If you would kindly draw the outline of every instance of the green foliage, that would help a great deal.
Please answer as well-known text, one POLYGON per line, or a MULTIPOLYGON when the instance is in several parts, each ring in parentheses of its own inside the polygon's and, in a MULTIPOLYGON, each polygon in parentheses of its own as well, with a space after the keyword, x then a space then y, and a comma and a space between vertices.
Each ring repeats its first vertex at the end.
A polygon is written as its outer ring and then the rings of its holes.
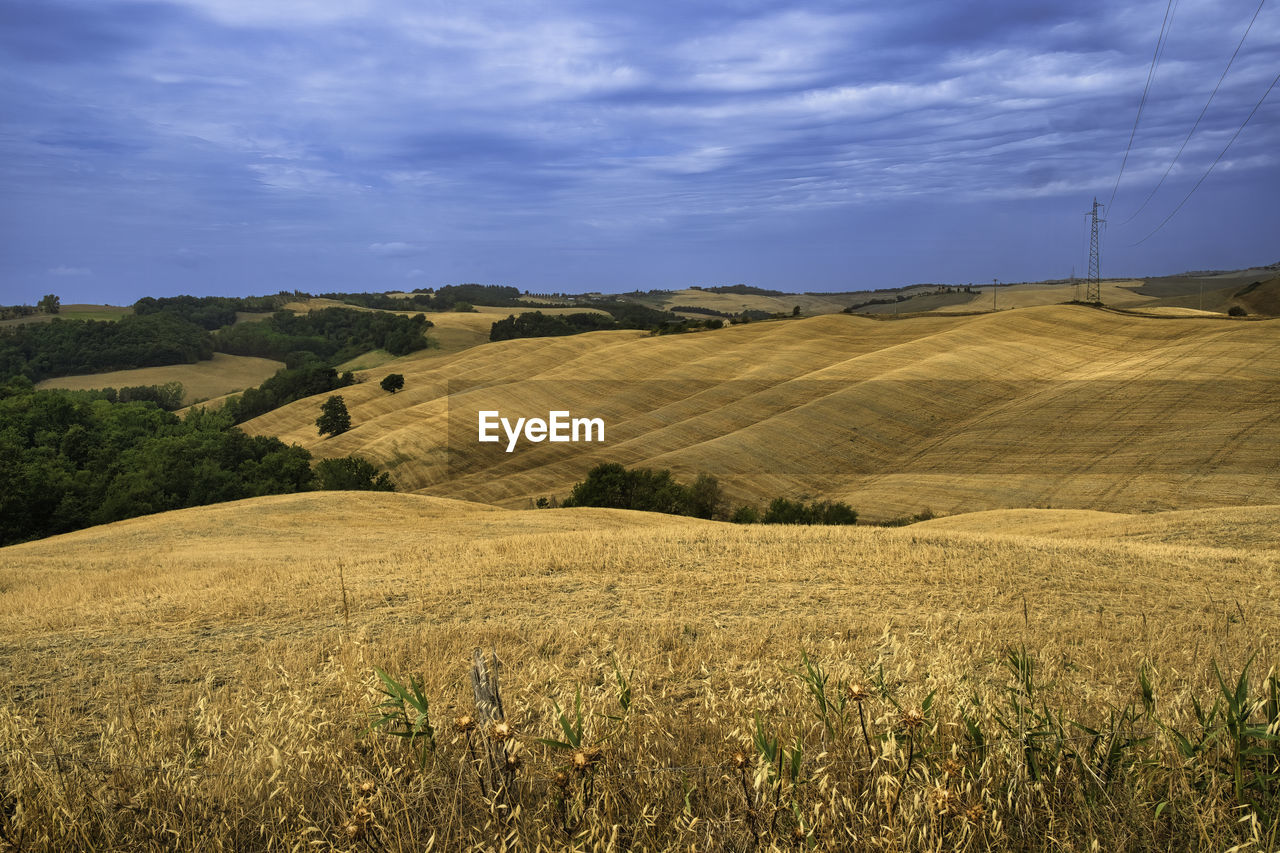
POLYGON ((528 304, 521 300, 521 291, 516 287, 496 285, 484 285, 471 283, 456 285, 446 285, 435 290, 432 299, 432 310, 445 311, 455 310, 455 306, 459 303, 500 307, 514 307, 528 304))
POLYGON ((380 387, 384 390, 393 394, 403 388, 405 383, 403 374, 388 374, 380 383, 380 387))
POLYGON ((38 313, 38 308, 30 305, 0 305, 0 320, 18 319, 33 316, 38 313))
POLYGON ((342 396, 334 395, 327 398, 321 408, 321 416, 315 421, 320 435, 330 434, 335 436, 348 431, 351 427, 351 421, 342 396))
POLYGON ((703 306, 673 305, 671 311, 678 314, 683 313, 693 313, 728 319, 732 314, 703 306))
POLYGON ((857 523, 857 513, 847 504, 840 502, 815 502, 807 505, 802 501, 793 501, 780 497, 771 502, 761 521, 766 524, 844 525, 852 525, 857 523))
POLYGON ((760 519, 760 513, 756 507, 749 505, 741 505, 732 514, 729 519, 732 523, 739 524, 752 524, 759 523, 760 519))
POLYGON ((1247 313, 1246 309, 1237 305, 1231 307, 1227 312, 1229 316, 1238 317, 1247 316, 1247 313))
POLYGON ((612 299, 592 301, 592 307, 605 311, 607 315, 596 312, 587 312, 564 315, 546 315, 539 311, 526 312, 497 322, 491 327, 490 340, 497 341, 519 338, 561 336, 610 329, 637 329, 657 331, 669 325, 673 331, 687 331, 695 326, 704 327, 717 321, 685 321, 670 312, 656 310, 640 304, 612 299))
POLYGON ((398 357, 430 346, 424 332, 431 324, 422 313, 409 317, 383 311, 361 311, 333 307, 300 315, 280 310, 264 321, 240 324, 223 329, 214 337, 217 350, 234 354, 285 360, 299 352, 312 353, 314 358, 331 365, 342 362, 373 349, 384 349, 398 357))
POLYGON ((248 436, 233 427, 227 413, 193 410, 183 420, 149 402, 112 402, 101 392, 33 391, 28 383, 17 379, 0 388, 0 546, 144 514, 269 494, 295 492, 311 488, 314 479, 308 451, 266 436, 248 436))
POLYGON ((183 408, 184 386, 178 382, 170 382, 159 385, 137 386, 128 386, 117 389, 113 387, 82 390, 67 390, 63 392, 73 399, 82 400, 105 400, 112 403, 143 402, 150 402, 167 411, 173 411, 183 408))
POLYGON ((170 313, 140 316, 127 316, 118 321, 92 321, 56 318, 51 321, 0 328, 0 376, 23 375, 34 381, 53 377, 194 362, 212 357, 213 343, 209 333, 192 323, 170 313))
POLYGON ((315 467, 318 489, 326 490, 396 491, 394 486, 387 472, 381 472, 371 463, 362 457, 354 456, 321 460, 315 467))
POLYGON ((583 741, 585 720, 582 708, 581 686, 576 690, 573 717, 568 714, 554 701, 557 722, 565 736, 563 741, 553 738, 539 738, 538 742, 557 749, 568 750, 577 750, 582 748, 583 741))
POLYGON ((490 341, 500 341, 521 338, 563 336, 585 332, 619 328, 616 323, 610 316, 588 312, 565 315, 547 315, 538 310, 510 316, 491 325, 490 341))
POLYGON ((656 335, 679 334, 683 333, 724 328, 724 321, 716 318, 702 320, 686 319, 663 323, 655 327, 651 332, 656 335))
POLYGON ((723 505, 719 484, 714 478, 704 474, 700 475, 693 486, 683 485, 674 479, 669 470, 627 469, 617 463, 602 463, 589 471, 586 479, 576 485, 563 506, 593 506, 646 511, 711 518, 721 513, 723 505))
POLYGON ((158 314, 166 314, 180 318, 210 331, 235 324, 238 312, 266 313, 277 309, 288 299, 283 295, 263 297, 224 297, 218 296, 198 297, 186 295, 172 297, 143 297, 132 306, 135 315, 142 316, 158 314))
POLYGON ((788 295, 781 291, 767 289, 741 284, 726 286, 720 286, 701 288, 707 291, 717 293, 726 293, 744 295, 780 296, 788 295))
POLYGON ((43 297, 37 304, 37 308, 44 313, 51 314, 58 314, 60 310, 60 299, 57 295, 49 294, 43 297))
POLYGON ((375 709, 376 716, 370 726, 370 731, 382 730, 387 734, 405 739, 418 753, 420 768, 425 767, 428 751, 434 752, 436 748, 435 731, 430 721, 429 704, 420 680, 416 675, 412 676, 407 687, 377 667, 373 668, 381 682, 380 691, 386 697, 375 709))
POLYGON ((249 389, 239 396, 230 399, 225 407, 235 423, 242 423, 293 401, 339 389, 354 384, 354 378, 350 372, 339 375, 333 367, 317 366, 313 363, 309 366, 282 370, 266 380, 257 388, 249 389))

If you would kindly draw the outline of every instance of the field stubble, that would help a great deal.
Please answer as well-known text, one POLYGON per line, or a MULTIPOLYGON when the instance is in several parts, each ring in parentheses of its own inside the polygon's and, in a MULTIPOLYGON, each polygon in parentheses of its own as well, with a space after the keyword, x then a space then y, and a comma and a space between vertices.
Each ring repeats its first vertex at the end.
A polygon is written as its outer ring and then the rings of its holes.
POLYGON ((750 528, 610 510, 507 511, 412 495, 315 494, 261 499, 126 522, 7 549, 0 573, 4 838, 33 849, 485 849, 507 841, 526 849, 764 849, 792 846, 856 849, 1085 849, 1096 838, 1104 849, 1274 848, 1274 779, 1269 808, 1242 808, 1217 742, 1196 762, 1181 756, 1156 721, 1182 732, 1198 732, 1193 699, 1207 709, 1220 693, 1214 663, 1231 683, 1251 657, 1254 689, 1280 657, 1277 551, 1206 546, 1189 534, 1177 542, 996 535, 979 530, 750 528), (521 757, 518 816, 507 820, 489 810, 456 717, 473 713, 467 666, 475 646, 498 651, 507 713, 521 757), (435 730, 435 751, 366 730, 380 696, 374 666, 403 681, 419 676, 435 730), (802 653, 827 676, 822 692, 805 683, 802 653), (563 750, 539 742, 578 730, 581 749, 563 750), (1149 673, 1155 712, 1143 714, 1138 671, 1149 673), (852 684, 867 688, 861 703, 850 700, 852 684), (987 741, 979 751, 966 716, 987 741))

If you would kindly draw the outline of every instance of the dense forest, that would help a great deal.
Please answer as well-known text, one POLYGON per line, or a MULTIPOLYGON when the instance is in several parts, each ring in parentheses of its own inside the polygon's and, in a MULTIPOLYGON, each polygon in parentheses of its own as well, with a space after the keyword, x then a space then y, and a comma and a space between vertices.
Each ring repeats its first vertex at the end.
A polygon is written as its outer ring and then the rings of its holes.
POLYGON ((316 360, 336 364, 374 349, 384 349, 394 355, 404 355, 430 346, 424 332, 432 325, 421 312, 411 317, 382 311, 362 311, 333 307, 301 314, 279 310, 263 321, 243 323, 221 329, 214 337, 214 349, 232 354, 276 359, 295 364, 316 360))
MULTIPOLYGON (((430 311, 445 312, 471 309, 476 305, 499 307, 527 307, 530 303, 524 301, 520 290, 514 287, 468 283, 459 285, 447 285, 433 290, 419 289, 405 296, 392 296, 385 293, 357 293, 339 292, 319 294, 323 298, 372 309, 395 311, 430 311)), ((567 307, 560 303, 549 307, 567 307)))
POLYGON ((186 295, 159 298, 145 297, 135 302, 132 308, 135 316, 146 316, 158 314, 166 314, 179 317, 212 332, 237 321, 239 312, 254 313, 269 313, 278 309, 292 297, 283 293, 275 296, 257 297, 197 297, 186 295))
POLYGON ((29 323, 0 327, 0 378, 23 376, 33 381, 54 377, 193 362, 212 357, 214 346, 210 333, 193 322, 171 313, 127 316, 118 321, 80 320, 57 318, 41 323, 29 323))
POLYGON ((616 300, 595 300, 590 305, 608 313, 586 312, 563 315, 547 315, 539 311, 525 312, 496 322, 491 326, 490 341, 497 341, 533 337, 562 336, 592 331, 624 329, 637 329, 655 331, 685 331, 706 325, 700 321, 688 322, 668 311, 662 311, 634 303, 616 300))
POLYGON ((337 462, 312 470, 310 452, 270 436, 249 436, 233 426, 228 412, 193 409, 182 419, 148 402, 113 402, 96 392, 37 391, 20 378, 0 387, 0 546, 140 515, 262 495, 303 491, 318 487, 390 489, 390 479, 364 460, 337 462))

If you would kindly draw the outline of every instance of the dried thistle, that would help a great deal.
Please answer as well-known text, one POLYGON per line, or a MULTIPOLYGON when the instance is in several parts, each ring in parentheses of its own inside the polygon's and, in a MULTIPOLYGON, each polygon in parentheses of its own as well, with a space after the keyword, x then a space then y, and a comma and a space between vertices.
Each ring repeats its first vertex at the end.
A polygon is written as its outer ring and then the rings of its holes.
POLYGON ((904 712, 900 717, 899 723, 902 728, 910 732, 914 732, 920 728, 925 722, 925 716, 922 710, 917 708, 913 708, 904 712))

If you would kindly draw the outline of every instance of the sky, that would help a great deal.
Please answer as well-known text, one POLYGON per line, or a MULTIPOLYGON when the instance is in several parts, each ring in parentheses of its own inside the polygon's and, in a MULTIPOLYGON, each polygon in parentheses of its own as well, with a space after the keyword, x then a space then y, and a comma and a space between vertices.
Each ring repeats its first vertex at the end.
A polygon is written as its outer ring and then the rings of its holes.
POLYGON ((1177 162, 1169 169, 1259 5, 1253 0, 808 2, 650 0, 645 2, 365 0, 3 0, 0 4, 0 304, 31 303, 50 292, 69 302, 128 304, 145 295, 405 290, 468 282, 511 285, 533 292, 620 291, 743 283, 792 291, 856 290, 912 284, 1039 280, 1087 273, 1089 212, 1094 197, 1103 203, 1102 274, 1117 277, 1245 267, 1280 262, 1280 85, 1258 105, 1280 69, 1280 3, 1263 4, 1235 61, 1177 162), (1181 211, 1148 238, 1210 167, 1256 105, 1254 115, 1181 211), (1148 88, 1153 56, 1170 10, 1173 16, 1148 88))

